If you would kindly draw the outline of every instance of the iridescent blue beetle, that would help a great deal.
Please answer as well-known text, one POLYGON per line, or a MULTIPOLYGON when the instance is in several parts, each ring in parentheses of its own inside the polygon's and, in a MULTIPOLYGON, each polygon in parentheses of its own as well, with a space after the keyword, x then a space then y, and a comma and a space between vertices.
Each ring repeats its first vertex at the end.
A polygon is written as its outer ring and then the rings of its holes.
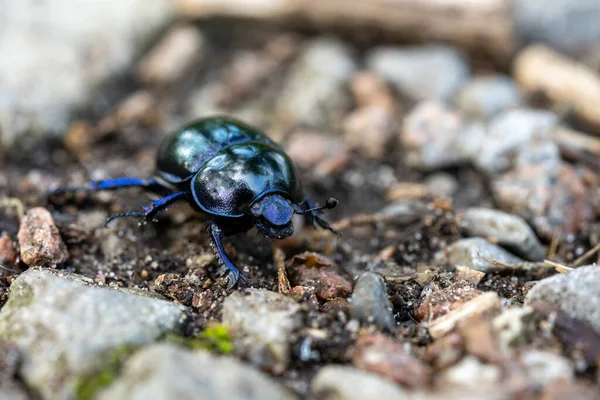
POLYGON ((319 216, 320 210, 335 208, 337 200, 330 198, 323 207, 317 207, 304 193, 295 166, 282 147, 257 130, 237 121, 227 118, 206 118, 189 123, 164 140, 159 149, 157 156, 156 174, 153 179, 121 178, 91 182, 88 187, 69 187, 56 190, 51 193, 87 190, 109 190, 128 187, 140 187, 159 194, 162 198, 143 208, 143 212, 126 212, 110 216, 106 222, 122 217, 136 217, 143 223, 153 220, 159 213, 178 201, 187 201, 193 208, 210 216, 210 221, 207 226, 213 250, 220 264, 226 267, 230 288, 236 283, 241 275, 239 271, 226 255, 222 242, 223 236, 244 232, 256 225, 267 237, 279 239, 292 235, 294 230, 292 220, 293 214, 303 214, 316 230, 317 225, 337 233, 328 223, 319 216))

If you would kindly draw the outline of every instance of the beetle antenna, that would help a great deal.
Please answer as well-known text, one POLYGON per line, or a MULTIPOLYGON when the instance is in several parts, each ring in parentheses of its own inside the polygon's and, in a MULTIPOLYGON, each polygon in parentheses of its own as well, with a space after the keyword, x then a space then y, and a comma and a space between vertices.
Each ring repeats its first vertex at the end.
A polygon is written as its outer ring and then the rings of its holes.
POLYGON ((338 203, 338 200, 332 197, 332 198, 327 199, 327 200, 323 206, 319 206, 305 210, 297 210, 296 213, 299 214, 304 214, 309 213, 315 211, 319 211, 325 209, 332 209, 336 207, 338 203))

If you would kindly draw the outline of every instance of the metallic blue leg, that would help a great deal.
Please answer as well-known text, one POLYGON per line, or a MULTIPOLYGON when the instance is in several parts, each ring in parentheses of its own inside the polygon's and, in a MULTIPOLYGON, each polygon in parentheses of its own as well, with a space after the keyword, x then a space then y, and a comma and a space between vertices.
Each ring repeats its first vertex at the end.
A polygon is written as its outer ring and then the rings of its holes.
POLYGON ((213 221, 208 224, 207 229, 210 235, 211 246, 214 253, 220 266, 226 267, 228 278, 227 290, 232 289, 240 278, 247 283, 246 278, 241 274, 239 270, 229 259, 224 249, 222 242, 223 233, 220 227, 213 221))
MULTIPOLYGON (((317 225, 324 229, 328 230, 335 234, 339 236, 338 231, 333 228, 328 222, 319 215, 321 211, 315 210, 314 211, 310 211, 305 214, 308 223, 312 224, 313 228, 317 230, 317 225)), ((305 203, 306 205, 305 210, 316 208, 316 204, 307 196, 305 199, 305 203)))
POLYGON ((138 178, 123 177, 123 178, 110 179, 98 181, 92 181, 89 185, 77 186, 71 186, 57 189, 49 192, 48 195, 52 195, 70 192, 90 191, 109 190, 132 187, 139 187, 160 193, 165 193, 165 188, 161 186, 158 182, 153 179, 146 180, 138 178))
POLYGON ((187 192, 181 191, 169 195, 153 202, 151 205, 143 207, 144 212, 126 212, 113 215, 107 218, 106 224, 117 218, 128 217, 140 218, 140 224, 143 224, 154 219, 159 214, 178 201, 183 200, 187 196, 187 192))

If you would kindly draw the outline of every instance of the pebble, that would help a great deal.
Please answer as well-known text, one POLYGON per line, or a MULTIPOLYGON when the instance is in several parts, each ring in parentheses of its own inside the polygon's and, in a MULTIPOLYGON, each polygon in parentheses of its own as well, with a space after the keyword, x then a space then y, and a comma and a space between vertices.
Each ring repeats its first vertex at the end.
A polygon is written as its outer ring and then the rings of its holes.
POLYGON ((75 6, 71 0, 11 1, 2 1, 4 11, 0 18, 0 54, 4 55, 0 67, 0 85, 2 92, 0 99, 0 124, 2 131, 0 146, 6 148, 26 136, 48 134, 62 134, 71 122, 73 110, 78 110, 94 96, 99 96, 98 87, 108 78, 125 69, 138 57, 142 47, 172 18, 174 5, 170 0, 160 0, 149 3, 144 0, 134 0, 126 2, 119 0, 92 0, 75 6))
POLYGON ((454 99, 454 103, 461 114, 470 119, 487 120, 504 111, 520 106, 523 101, 523 96, 519 88, 511 78, 507 76, 498 74, 476 77, 463 86, 457 93, 454 99))
POLYGON ((504 111, 491 120, 479 151, 473 153, 473 163, 486 174, 492 175, 509 169, 514 155, 526 145, 535 140, 550 141, 552 130, 558 122, 558 117, 553 113, 544 110, 522 109, 504 111))
POLYGON ((586 266, 580 267, 566 274, 559 274, 540 280, 534 287, 529 290, 526 297, 526 304, 532 304, 538 302, 545 303, 559 308, 573 318, 587 323, 600 334, 600 267, 595 265, 586 266))
POLYGON ((332 38, 318 38, 307 43, 292 68, 290 72, 281 95, 282 101, 277 111, 280 119, 287 125, 304 125, 308 127, 321 127, 329 125, 331 116, 335 114, 349 106, 346 84, 357 68, 352 49, 342 42, 332 38))
POLYGON ((428 101, 419 104, 408 113, 404 120, 400 134, 400 140, 406 153, 405 157, 406 163, 410 166, 428 171, 450 166, 463 164, 468 162, 476 152, 485 133, 483 127, 479 125, 466 125, 457 113, 441 103, 428 101))
POLYGON ((225 299, 223 304, 222 317, 223 324, 228 326, 235 338, 235 353, 246 358, 252 363, 262 368, 268 369, 276 373, 281 373, 286 369, 290 360, 290 334, 302 324, 302 318, 300 312, 300 305, 291 298, 281 294, 262 289, 249 289, 244 292, 235 292, 225 299))
POLYGON ((522 263, 523 260, 500 247, 480 237, 461 239, 453 243, 444 250, 436 255, 436 259, 441 260, 445 260, 452 265, 457 266, 465 266, 472 269, 486 273, 496 268, 502 268, 485 259, 492 259, 500 262, 504 264, 515 264, 522 263))
POLYGON ((398 107, 391 91, 385 82, 380 78, 372 73, 363 71, 353 75, 351 82, 351 90, 358 108, 348 115, 344 123, 345 142, 351 147, 357 149, 368 157, 379 159, 388 154, 391 146, 393 148, 398 128, 395 112, 398 107))
POLYGON ((523 218, 493 209, 473 207, 468 209, 460 216, 459 223, 468 235, 491 238, 497 243, 512 250, 518 254, 529 260, 536 261, 543 260, 546 254, 546 252, 532 229, 523 218))
POLYGON ((458 50, 452 47, 439 45, 426 45, 415 47, 378 47, 369 52, 366 57, 366 64, 371 71, 388 81, 403 95, 414 101, 430 100, 449 101, 459 87, 465 83, 469 77, 470 71, 467 60, 458 50))
POLYGON ((582 179, 570 164, 561 162, 557 167, 542 157, 539 164, 533 165, 520 165, 508 173, 493 180, 491 186, 494 197, 501 208, 508 212, 519 215, 529 222, 540 237, 549 241, 557 231, 563 235, 574 234, 588 225, 593 216, 593 212, 590 194, 582 179))
POLYGON ((365 372, 353 367, 330 365, 321 368, 311 383, 311 389, 316 398, 320 400, 378 400, 382 399, 391 400, 405 400, 409 394, 399 386, 375 374, 365 372))
POLYGON ((564 357, 546 351, 532 350, 524 351, 520 356, 520 360, 527 377, 527 383, 534 386, 538 390, 542 387, 556 380, 567 382, 572 381, 574 377, 574 368, 571 361, 564 357))
POLYGON ((0 265, 10 268, 16 261, 18 254, 12 241, 10 237, 4 234, 0 239, 0 265))
POLYGON ((438 378, 443 385, 452 385, 470 387, 485 386, 499 383, 502 375, 502 371, 499 366, 495 365, 484 364, 473 356, 466 356, 458 363, 442 372, 438 378))
POLYGON ((144 57, 140 62, 137 73, 142 83, 162 85, 176 81, 182 78, 186 72, 190 72, 191 68, 200 68, 199 61, 205 51, 206 44, 206 40, 201 32, 194 25, 181 25, 173 26, 144 57))
POLYGON ((36 207, 27 211, 21 222, 18 233, 18 237, 21 259, 26 265, 51 266, 65 262, 68 258, 69 254, 51 215, 49 211, 41 207, 36 207))
POLYGON ((383 279, 380 275, 370 272, 364 272, 358 279, 355 285, 353 293, 351 297, 350 312, 351 317, 358 320, 364 325, 374 325, 383 330, 391 330, 395 325, 393 310, 388 297, 386 285, 383 279))
POLYGON ((429 382, 431 378, 431 370, 416 358, 405 352, 402 346, 390 338, 381 334, 375 334, 360 337, 354 350, 352 357, 352 362, 354 366, 362 370, 380 375, 398 383, 412 388, 425 387, 429 382))
POLYGON ((477 289, 477 285, 465 280, 458 280, 446 288, 442 288, 438 283, 434 282, 430 283, 423 291, 420 296, 424 298, 415 315, 416 319, 422 321, 428 321, 433 320, 457 308, 466 302, 482 294, 480 290, 477 289))
POLYGON ((112 386, 100 393, 97 400, 143 400, 147 399, 160 400, 178 399, 215 400, 237 399, 242 400, 280 400, 295 399, 294 395, 260 371, 231 357, 217 357, 203 350, 190 351, 172 344, 161 343, 150 346, 138 352, 126 361, 121 374, 112 386))
POLYGON ((292 284, 301 286, 310 289, 319 299, 327 301, 336 298, 345 298, 349 296, 352 291, 352 283, 341 274, 337 265, 332 261, 323 256, 315 253, 306 252, 299 255, 294 256, 288 263, 286 267, 292 284))
POLYGON ((459 307, 432 321, 429 325, 428 329, 431 336, 435 339, 441 338, 452 331, 458 324, 468 323, 468 321, 479 317, 484 314, 493 313, 500 311, 501 304, 499 296, 494 292, 487 292, 463 304, 459 307))
POLYGON ((515 23, 519 36, 527 43, 545 43, 563 53, 577 58, 581 58, 598 52, 598 44, 600 40, 600 32, 597 28, 596 22, 600 19, 600 4, 595 0, 557 0, 550 2, 542 0, 515 0, 512 6, 515 23))
POLYGON ((525 340, 530 333, 533 334, 536 329, 535 325, 530 324, 534 318, 534 310, 530 307, 527 306, 523 307, 517 307, 506 309, 491 322, 496 335, 499 347, 505 352, 520 342, 525 340))
POLYGON ((458 182, 455 177, 450 174, 443 172, 437 172, 427 177, 424 182, 428 189, 429 194, 436 198, 450 198, 454 196, 458 191, 460 186, 458 182))
POLYGON ((351 155, 348 148, 339 138, 312 131, 295 131, 287 137, 286 152, 290 157, 298 166, 313 169, 315 178, 328 176, 333 173, 340 172, 348 165, 351 160, 351 155))
POLYGON ((116 352, 148 344, 169 332, 179 328, 185 317, 183 308, 166 301, 153 297, 147 292, 130 289, 126 292, 112 288, 92 286, 91 280, 69 273, 56 273, 47 269, 31 268, 15 279, 10 288, 9 299, 0 312, 0 336, 12 341, 23 357, 19 369, 19 374, 27 385, 40 393, 44 399, 56 399, 73 398, 76 385, 82 376, 94 373, 103 367, 103 361, 116 352))

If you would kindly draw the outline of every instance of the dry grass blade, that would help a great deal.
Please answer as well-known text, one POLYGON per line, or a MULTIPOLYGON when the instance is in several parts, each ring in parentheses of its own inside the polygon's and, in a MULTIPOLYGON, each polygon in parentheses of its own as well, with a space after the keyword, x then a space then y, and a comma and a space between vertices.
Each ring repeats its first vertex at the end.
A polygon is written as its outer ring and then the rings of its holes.
POLYGON ((273 244, 273 257, 277 267, 278 275, 278 292, 282 294, 288 295, 291 290, 291 286, 286 274, 285 265, 285 257, 283 251, 279 248, 273 244))
POLYGON ((20 221, 23 218, 24 214, 24 205, 20 199, 16 198, 6 197, 1 199, 0 200, 0 207, 5 208, 14 207, 16 210, 20 221))
POLYGON ((590 257, 595 253, 600 250, 600 243, 599 243, 585 253, 574 261, 573 265, 578 266, 590 257))
POLYGON ((573 270, 573 268, 567 266, 550 260, 544 260, 544 264, 545 263, 553 267, 560 273, 567 273, 573 270))

